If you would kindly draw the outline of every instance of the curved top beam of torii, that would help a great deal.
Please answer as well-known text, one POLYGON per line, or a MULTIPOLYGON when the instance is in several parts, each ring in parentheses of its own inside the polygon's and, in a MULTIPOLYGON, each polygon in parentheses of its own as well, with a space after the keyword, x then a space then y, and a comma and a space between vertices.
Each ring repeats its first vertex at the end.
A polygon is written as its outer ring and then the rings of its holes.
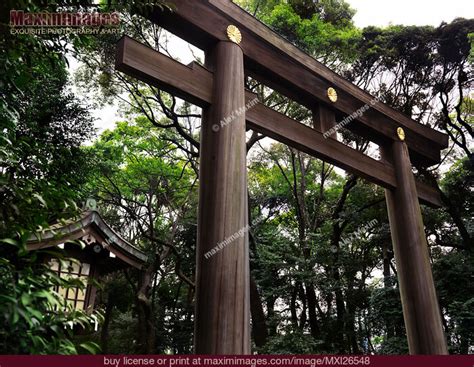
POLYGON ((440 151, 448 146, 448 136, 420 123, 382 103, 370 104, 374 97, 331 70, 281 37, 264 24, 229 0, 171 0, 175 7, 172 11, 158 9, 149 16, 152 21, 205 51, 219 40, 227 40, 226 31, 229 24, 237 25, 242 35, 241 47, 244 53, 246 73, 281 93, 312 110, 319 104, 324 104, 342 118, 353 113, 365 105, 372 107, 346 128, 382 146, 398 139, 396 132, 398 127, 402 127, 406 134, 406 141, 413 164, 417 166, 430 166, 440 162, 440 151), (337 101, 331 104, 326 93, 329 87, 333 87, 338 95, 337 101))

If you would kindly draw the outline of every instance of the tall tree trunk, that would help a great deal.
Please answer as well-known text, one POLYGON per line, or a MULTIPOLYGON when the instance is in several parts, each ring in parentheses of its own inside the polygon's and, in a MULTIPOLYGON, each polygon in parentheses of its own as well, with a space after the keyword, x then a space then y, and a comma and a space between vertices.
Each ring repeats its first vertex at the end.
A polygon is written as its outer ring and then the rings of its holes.
POLYGON ((262 306, 262 302, 260 297, 256 283, 252 275, 250 278, 250 300, 252 323, 252 332, 255 343, 257 347, 261 347, 265 345, 268 338, 268 334, 264 311, 262 306))
POLYGON ((139 334, 138 338, 139 342, 138 349, 139 353, 146 354, 155 354, 156 334, 154 320, 154 316, 152 304, 150 297, 150 293, 152 282, 156 269, 155 264, 150 264, 146 270, 140 274, 140 283, 137 295, 136 301, 138 312, 138 321, 139 323, 138 328, 139 334))
POLYGON ((331 239, 331 248, 333 252, 332 263, 330 267, 330 273, 334 282, 334 290, 336 309, 336 321, 334 339, 333 341, 337 351, 337 353, 342 354, 345 352, 344 334, 345 328, 344 320, 345 316, 345 309, 341 278, 340 273, 338 268, 339 264, 339 243, 342 231, 337 221, 333 226, 333 231, 331 239))
MULTIPOLYGON (((252 333, 256 346, 260 347, 266 344, 268 337, 268 333, 266 321, 261 299, 255 279, 252 273, 256 264, 258 264, 258 257, 255 238, 250 230, 249 233, 249 248, 253 256, 253 262, 251 256, 250 267, 251 272, 250 277, 250 307, 252 322, 252 333)), ((252 220, 249 191, 247 188, 247 200, 248 204, 247 206, 249 223, 251 226, 252 220)))
POLYGON ((291 320, 292 324, 295 328, 298 327, 297 303, 297 298, 299 290, 300 282, 296 282, 294 286, 293 285, 293 290, 291 295, 290 304, 290 308, 291 320))
POLYGON ((337 350, 339 354, 345 354, 344 341, 344 332, 345 328, 344 321, 345 309, 343 295, 339 271, 336 267, 333 271, 333 275, 336 286, 335 294, 336 306, 336 338, 335 343, 337 350))
POLYGON ((335 285, 336 317, 336 334, 335 343, 338 353, 342 354, 345 353, 344 341, 345 321, 344 323, 345 313, 344 297, 343 295, 341 277, 339 269, 339 244, 343 229, 340 225, 338 220, 346 201, 350 191, 357 183, 357 176, 351 175, 345 184, 343 190, 333 213, 332 218, 334 220, 333 231, 331 238, 331 247, 333 250, 333 260, 331 272, 335 285))
MULTIPOLYGON (((358 344, 356 331, 355 328, 356 319, 355 315, 357 306, 354 299, 355 293, 353 286, 352 281, 351 281, 348 286, 346 298, 347 302, 347 311, 345 323, 348 345, 347 350, 352 354, 361 354, 360 349, 358 344)), ((355 274, 351 274, 351 279, 354 279, 355 274)))
MULTIPOLYGON (((385 242, 382 244, 383 260, 383 271, 384 287, 387 292, 392 288, 391 271, 390 269, 391 257, 389 253, 389 243, 385 242)), ((395 336, 395 333, 392 322, 388 316, 385 320, 385 324, 387 336, 387 340, 395 336)))
POLYGON ((302 299, 303 307, 300 318, 299 328, 302 330, 304 329, 307 319, 307 304, 305 292, 303 285, 300 283, 299 289, 300 297, 301 301, 302 299))
POLYGON ((311 335, 315 338, 320 338, 320 330, 316 312, 317 304, 317 299, 315 290, 312 282, 306 282, 306 292, 308 308, 309 320, 311 335))
POLYGON ((467 355, 469 352, 470 343, 471 339, 470 334, 472 333, 468 330, 472 330, 472 321, 467 319, 468 318, 463 318, 460 322, 462 328, 462 332, 460 334, 460 345, 459 354, 463 355, 467 355))
POLYGON ((108 297, 104 316, 104 320, 101 329, 101 334, 100 338, 101 350, 103 354, 107 354, 108 352, 108 337, 109 327, 112 315, 114 306, 111 297, 108 297))
POLYGON ((389 254, 389 245, 386 241, 382 244, 383 264, 383 272, 384 288, 391 288, 392 284, 391 279, 391 271, 390 269, 391 257, 389 254))
MULTIPOLYGON (((297 177, 296 156, 292 150, 291 152, 291 156, 293 176, 293 193, 296 203, 296 212, 298 224, 299 243, 305 260, 305 265, 308 275, 312 273, 311 249, 308 245, 306 235, 309 226, 309 222, 305 199, 306 187, 306 171, 302 157, 299 152, 297 156, 298 166, 301 176, 298 186, 297 177)), ((304 282, 306 290, 306 296, 308 308, 309 321, 311 334, 314 338, 320 337, 320 330, 316 312, 317 304, 317 299, 315 289, 312 281, 309 279, 304 282)))
POLYGON ((274 310, 276 298, 273 296, 269 296, 266 300, 267 308, 268 328, 268 333, 269 337, 277 335, 277 324, 275 321, 275 310, 274 310))

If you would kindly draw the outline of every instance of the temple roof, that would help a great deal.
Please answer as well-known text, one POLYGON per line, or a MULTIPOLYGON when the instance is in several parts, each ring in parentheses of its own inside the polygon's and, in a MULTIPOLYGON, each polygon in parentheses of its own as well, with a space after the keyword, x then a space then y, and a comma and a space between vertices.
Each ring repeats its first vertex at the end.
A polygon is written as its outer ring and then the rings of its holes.
POLYGON ((27 242, 27 246, 28 250, 35 250, 53 247, 68 242, 79 240, 83 240, 86 245, 96 244, 97 243, 120 259, 132 266, 140 269, 147 261, 147 255, 142 251, 131 244, 115 231, 105 222, 97 211, 91 210, 83 213, 80 218, 67 220, 52 225, 46 231, 32 235, 27 242))

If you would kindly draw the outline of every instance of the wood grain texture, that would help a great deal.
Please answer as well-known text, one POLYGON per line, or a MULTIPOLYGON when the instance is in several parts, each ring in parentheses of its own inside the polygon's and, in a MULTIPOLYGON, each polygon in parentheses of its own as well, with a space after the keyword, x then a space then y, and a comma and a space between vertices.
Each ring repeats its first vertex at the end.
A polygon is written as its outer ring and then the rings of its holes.
MULTIPOLYGON (((313 115, 313 127, 318 131, 324 134, 329 131, 337 125, 335 113, 329 108, 322 104, 318 104, 312 111, 313 115)), ((337 131, 327 136, 333 139, 337 139, 337 131)))
POLYGON ((245 105, 243 54, 239 46, 230 42, 219 42, 207 59, 214 70, 213 97, 211 106, 204 110, 201 138, 200 176, 196 283, 195 354, 250 354, 250 304, 248 231, 246 155, 246 135, 245 114, 237 115, 227 126, 221 126, 221 121, 231 116, 245 105), (224 247, 211 256, 204 255, 224 241, 229 241, 224 247))
POLYGON ((115 65, 116 69, 145 82, 151 85, 157 86, 170 93, 197 105, 203 107, 209 104, 212 98, 212 78, 210 73, 204 68, 195 62, 187 66, 180 63, 160 53, 129 37, 125 36, 117 43, 116 60, 115 65))
MULTIPOLYGON (((328 162, 386 188, 396 188, 396 182, 392 165, 388 162, 382 163, 332 139, 325 139, 322 133, 302 124, 259 103, 246 112, 247 127, 260 132, 278 141, 328 162)), ((177 93, 188 101, 197 103, 201 107, 209 106, 212 102, 212 88, 214 75, 211 71, 198 65, 190 67, 184 65, 125 36, 121 41, 121 46, 117 54, 117 68, 141 80, 157 86, 170 93, 177 93)), ((420 200, 424 203, 436 207, 442 206, 438 191, 428 185, 417 182, 417 186, 420 200)), ((323 106, 323 113, 318 111, 316 116, 318 129, 326 129, 333 126, 335 122, 334 112, 323 106)), ((253 101, 256 97, 254 93, 246 92, 246 102, 253 101)))
POLYGON ((150 18, 172 32, 204 49, 218 40, 226 40, 225 28, 230 24, 238 25, 243 37, 241 45, 244 52, 246 72, 289 97, 310 108, 317 102, 327 103, 327 88, 331 86, 337 90, 339 97, 337 102, 331 105, 333 109, 348 116, 368 103, 372 107, 347 127, 380 145, 397 139, 394 132, 398 126, 403 126, 407 134, 406 140, 415 163, 422 165, 431 165, 440 161, 440 149, 447 147, 447 136, 415 121, 382 103, 371 104, 372 96, 341 77, 273 32, 269 28, 228 0, 174 0, 176 11, 172 13, 157 11, 150 18))
POLYGON ((393 190, 386 189, 385 193, 388 211, 393 246, 396 263, 401 298, 410 354, 448 354, 446 340, 443 330, 440 312, 431 269, 430 260, 420 207, 418 202, 415 183, 407 148, 405 143, 400 141, 393 144, 390 150, 384 150, 383 154, 386 159, 392 160, 395 168, 397 183, 397 188, 393 190))

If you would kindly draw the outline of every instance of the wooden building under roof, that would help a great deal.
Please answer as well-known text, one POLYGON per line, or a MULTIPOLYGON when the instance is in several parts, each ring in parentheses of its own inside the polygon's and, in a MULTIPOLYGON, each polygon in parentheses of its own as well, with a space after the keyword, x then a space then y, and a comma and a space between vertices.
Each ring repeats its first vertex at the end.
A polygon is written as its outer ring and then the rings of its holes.
POLYGON ((33 235, 27 242, 27 249, 31 251, 58 247, 62 249, 65 257, 73 260, 60 261, 48 253, 41 254, 41 260, 50 264, 52 269, 58 272, 60 276, 78 278, 82 279, 88 284, 86 290, 77 289, 56 289, 74 308, 84 310, 92 310, 95 304, 97 289, 92 280, 98 281, 102 277, 113 272, 129 267, 140 269, 147 261, 147 256, 140 250, 132 245, 124 239, 105 222, 96 210, 84 211, 80 218, 71 220, 53 225, 46 231, 40 234, 33 235), (83 246, 79 245, 81 240, 83 246))

